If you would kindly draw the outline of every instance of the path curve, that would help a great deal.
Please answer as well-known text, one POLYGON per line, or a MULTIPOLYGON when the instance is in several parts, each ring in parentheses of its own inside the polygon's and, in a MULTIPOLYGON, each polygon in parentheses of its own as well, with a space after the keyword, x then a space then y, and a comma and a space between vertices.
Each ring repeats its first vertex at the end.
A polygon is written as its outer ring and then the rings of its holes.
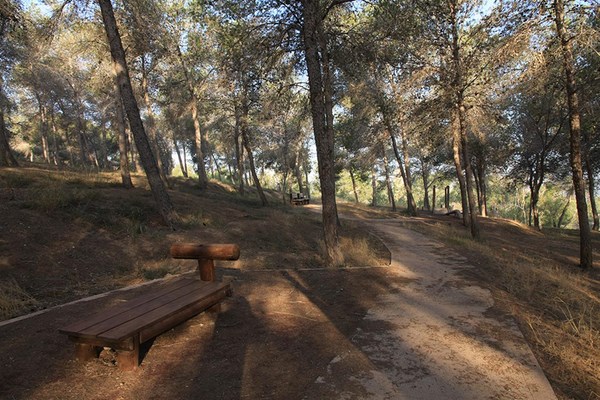
POLYGON ((343 354, 332 359, 325 375, 316 380, 314 393, 336 393, 337 398, 355 398, 356 385, 372 399, 522 399, 551 400, 557 398, 513 318, 496 310, 490 291, 469 280, 461 273, 473 267, 467 264, 467 260, 440 243, 421 234, 401 227, 397 220, 369 220, 363 222, 388 246, 392 255, 391 270, 400 277, 406 278, 409 283, 391 288, 390 292, 378 299, 378 306, 368 311, 365 319, 373 329, 357 329, 352 340, 372 362, 373 369, 369 371, 359 370, 354 374, 336 374, 336 367, 343 362, 343 354))

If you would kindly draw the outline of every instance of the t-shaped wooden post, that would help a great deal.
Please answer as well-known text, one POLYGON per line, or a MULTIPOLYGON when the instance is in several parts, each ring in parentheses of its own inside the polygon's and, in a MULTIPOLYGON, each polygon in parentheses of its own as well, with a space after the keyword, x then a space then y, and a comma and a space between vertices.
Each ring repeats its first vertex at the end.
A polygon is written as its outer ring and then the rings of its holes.
POLYGON ((207 245, 191 244, 173 244, 170 249, 171 257, 178 259, 198 259, 198 269, 200 273, 201 280, 206 281, 215 281, 215 271, 214 260, 238 260, 240 253, 239 246, 234 244, 211 244, 207 245))

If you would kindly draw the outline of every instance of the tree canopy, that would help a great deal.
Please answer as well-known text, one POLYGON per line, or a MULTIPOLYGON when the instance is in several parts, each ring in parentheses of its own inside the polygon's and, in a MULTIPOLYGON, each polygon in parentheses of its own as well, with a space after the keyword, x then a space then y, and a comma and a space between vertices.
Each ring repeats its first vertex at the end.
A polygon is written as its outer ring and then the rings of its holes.
POLYGON ((284 202, 292 191, 322 197, 323 231, 329 265, 343 264, 337 236, 337 202, 340 198, 375 205, 387 205, 413 216, 420 212, 459 209, 475 240, 480 236, 478 218, 490 215, 517 219, 533 226, 578 227, 582 236, 582 266, 592 266, 591 252, 584 251, 588 213, 595 230, 600 226, 596 205, 595 182, 600 170, 600 9, 595 2, 562 0, 493 2, 454 0, 405 0, 199 1, 100 0, 96 3, 74 1, 22 4, 16 0, 1 0, 0 5, 0 165, 7 167, 37 162, 92 171, 121 169, 124 187, 131 187, 129 173, 144 169, 164 219, 172 226, 178 218, 166 191, 174 174, 192 178, 204 189, 213 179, 230 183, 244 196, 256 193, 262 206, 269 205, 265 190, 279 190, 284 202), (451 195, 441 202, 441 188, 451 195))

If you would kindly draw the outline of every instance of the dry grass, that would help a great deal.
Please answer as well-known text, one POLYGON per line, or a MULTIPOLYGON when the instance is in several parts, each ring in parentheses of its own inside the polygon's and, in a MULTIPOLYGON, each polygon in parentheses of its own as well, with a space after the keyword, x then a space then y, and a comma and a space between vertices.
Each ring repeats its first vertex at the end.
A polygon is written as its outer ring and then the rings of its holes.
POLYGON ((33 297, 20 287, 20 285, 13 279, 9 279, 5 281, 0 281, 0 321, 14 317, 28 312, 37 306, 37 302, 33 297))

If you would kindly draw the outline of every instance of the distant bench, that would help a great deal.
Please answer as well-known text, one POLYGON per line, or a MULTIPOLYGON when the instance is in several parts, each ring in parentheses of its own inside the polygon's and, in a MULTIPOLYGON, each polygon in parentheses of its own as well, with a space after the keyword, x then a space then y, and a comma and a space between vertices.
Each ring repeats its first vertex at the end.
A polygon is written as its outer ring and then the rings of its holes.
POLYGON ((290 195, 290 203, 293 205, 302 205, 309 204, 310 200, 310 198, 304 194, 302 193, 297 193, 294 195, 290 192, 289 197, 290 195))
POLYGON ((174 244, 170 250, 172 257, 179 259, 197 259, 200 277, 181 277, 167 283, 161 288, 85 318, 59 330, 60 333, 66 334, 76 347, 75 353, 78 360, 85 361, 98 357, 103 347, 109 347, 117 351, 117 364, 121 370, 135 369, 139 364, 140 345, 194 316, 218 304, 227 296, 232 294, 230 283, 216 282, 214 260, 237 260, 239 256, 239 246, 230 244, 197 245, 191 244, 174 244))

